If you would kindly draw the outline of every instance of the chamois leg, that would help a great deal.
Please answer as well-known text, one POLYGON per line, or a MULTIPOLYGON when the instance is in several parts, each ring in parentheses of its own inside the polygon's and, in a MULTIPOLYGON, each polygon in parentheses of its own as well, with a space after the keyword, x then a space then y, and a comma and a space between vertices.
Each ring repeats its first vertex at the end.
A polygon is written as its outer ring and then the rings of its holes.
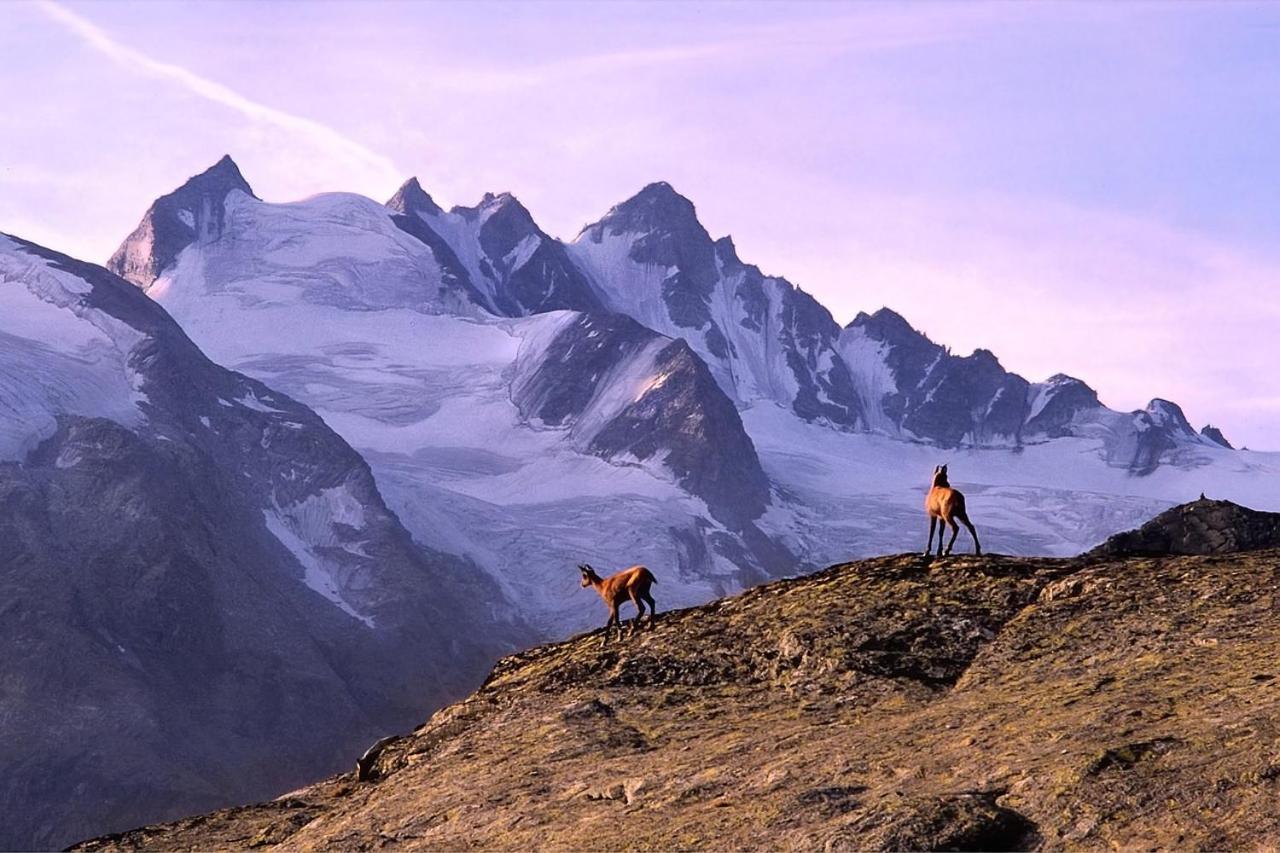
POLYGON ((944 542, 945 538, 947 521, 945 516, 938 516, 938 536, 936 552, 938 557, 944 556, 944 542))
POLYGON ((982 553, 980 543, 974 527, 966 515, 960 516, 960 521, 964 524, 971 536, 974 542, 975 551, 975 555, 981 555, 982 553))
POLYGON ((630 626, 632 635, 638 630, 645 611, 644 605, 637 591, 633 590, 630 593, 630 598, 637 608, 637 613, 630 626))
POLYGON ((924 556, 931 556, 932 552, 932 546, 935 529, 938 519, 931 514, 929 518, 930 523, 929 530, 929 537, 924 556))
POLYGON ((606 623, 605 630, 602 640, 601 647, 606 646, 613 626, 617 623, 619 632, 619 636, 621 639, 621 630, 618 613, 618 609, 616 605, 609 606, 609 617, 606 623))
POLYGON ((649 622, 651 625, 656 617, 656 604, 651 594, 647 591, 641 595, 649 607, 649 622))
POLYGON ((952 552, 958 534, 959 526, 953 516, 952 518, 948 520, 951 530, 951 536, 944 554, 949 556, 952 552))

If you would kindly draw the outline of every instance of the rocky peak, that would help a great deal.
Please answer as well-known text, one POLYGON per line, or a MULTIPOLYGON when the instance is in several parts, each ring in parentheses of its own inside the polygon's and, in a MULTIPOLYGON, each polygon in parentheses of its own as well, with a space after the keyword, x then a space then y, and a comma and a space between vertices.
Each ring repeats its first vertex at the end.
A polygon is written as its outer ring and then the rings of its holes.
POLYGON ((174 262, 181 251, 193 242, 214 240, 221 235, 224 224, 226 198, 232 191, 240 191, 252 198, 257 198, 230 156, 224 156, 211 167, 189 179, 176 190, 156 200, 148 210, 140 223, 107 262, 107 268, 139 287, 146 288, 174 262))
POLYGON ((731 236, 727 235, 716 240, 714 244, 716 255, 723 265, 730 268, 740 266, 742 263, 737 254, 735 245, 731 236))
POLYGON ((224 194, 233 189, 239 189, 249 195, 256 197, 237 165, 230 155, 224 155, 216 163, 204 172, 191 178, 179 191, 190 188, 199 188, 204 192, 224 194))
POLYGON ((432 198, 422 187, 417 177, 410 177, 399 189, 385 205, 396 213, 405 214, 414 213, 431 216, 439 215, 442 211, 432 198))
POLYGON ((1140 414, 1153 426, 1164 430, 1172 434, 1193 436, 1197 434, 1178 405, 1170 401, 1155 397, 1140 414))
POLYGON ((901 315, 887 307, 883 307, 872 314, 861 312, 844 328, 849 329, 860 329, 870 338, 893 344, 905 343, 935 346, 927 336, 917 330, 901 315))
POLYGON ((1200 431, 1200 435, 1221 446, 1228 449, 1234 449, 1233 445, 1230 443, 1220 429, 1210 424, 1206 424, 1200 431))
POLYGON ((1198 555, 1225 554, 1274 548, 1280 548, 1280 513, 1257 511, 1226 500, 1211 500, 1202 493, 1198 500, 1170 508, 1137 529, 1117 534, 1090 552, 1089 556, 1198 555))
POLYGON ((695 207, 691 201, 677 192, 667 182, 656 182, 648 185, 631 198, 614 207, 598 222, 583 229, 578 239, 585 237, 598 243, 606 231, 612 235, 625 233, 640 234, 662 234, 675 236, 682 240, 691 239, 710 245, 711 238, 697 218, 695 207))

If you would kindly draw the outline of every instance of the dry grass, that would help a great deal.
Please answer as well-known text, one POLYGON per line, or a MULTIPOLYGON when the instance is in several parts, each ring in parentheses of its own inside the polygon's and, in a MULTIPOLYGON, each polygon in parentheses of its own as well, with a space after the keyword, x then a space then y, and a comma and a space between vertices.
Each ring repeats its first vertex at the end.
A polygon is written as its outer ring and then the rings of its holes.
POLYGON ((562 849, 769 849, 1250 848, 1280 845, 1280 620, 1275 601, 1280 551, 1231 556, 1079 561, 957 556, 935 562, 904 555, 839 566, 815 576, 772 584, 705 607, 661 616, 655 628, 602 650, 595 634, 502 660, 483 689, 384 749, 368 782, 347 774, 273 801, 89 842, 86 848, 309 848, 562 849))

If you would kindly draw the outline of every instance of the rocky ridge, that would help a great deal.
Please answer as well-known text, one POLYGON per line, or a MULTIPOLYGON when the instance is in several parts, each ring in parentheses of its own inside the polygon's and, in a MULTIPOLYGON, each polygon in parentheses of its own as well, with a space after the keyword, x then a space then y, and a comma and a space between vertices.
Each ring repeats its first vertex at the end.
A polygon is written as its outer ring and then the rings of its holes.
POLYGON ((94 840, 79 849, 251 846, 298 848, 518 848, 967 849, 1096 849, 1134 846, 1219 849, 1275 845, 1280 839, 1280 754, 1274 747, 1280 700, 1280 619, 1275 602, 1280 550, 1209 556, 1097 557, 1082 559, 893 556, 840 565, 806 578, 776 582, 702 607, 662 614, 654 626, 603 648, 598 632, 505 658, 473 697, 440 712, 411 734, 380 743, 353 771, 265 803, 94 840))

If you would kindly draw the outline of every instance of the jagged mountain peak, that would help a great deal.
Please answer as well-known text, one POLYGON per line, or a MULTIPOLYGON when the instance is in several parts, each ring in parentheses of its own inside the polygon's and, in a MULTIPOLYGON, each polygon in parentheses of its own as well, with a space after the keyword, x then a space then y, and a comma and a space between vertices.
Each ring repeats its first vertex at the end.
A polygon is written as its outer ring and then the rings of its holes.
POLYGON ((1234 449, 1234 447, 1225 436, 1220 429, 1211 424, 1207 424, 1200 430, 1200 435, 1219 445, 1228 449, 1234 449))
POLYGON ((1176 403, 1160 398, 1153 398, 1143 412, 1155 425, 1172 429, 1183 434, 1197 435, 1196 431, 1192 428, 1181 408, 1176 403))
POLYGON ((258 198, 230 156, 225 154, 210 168, 190 178, 174 191, 157 199, 145 213, 140 223, 106 263, 108 269, 139 287, 147 288, 175 261, 182 250, 194 242, 215 240, 221 234, 224 226, 226 198, 234 191, 239 191, 254 199, 258 198))
POLYGON ((910 342, 915 343, 933 343, 925 334, 916 329, 899 313, 887 307, 882 307, 870 315, 860 311, 845 329, 861 329, 871 338, 892 343, 910 342))
POLYGON ((442 209, 422 187, 418 178, 415 176, 408 179, 386 203, 387 207, 397 213, 405 214, 416 213, 434 216, 441 213, 442 209))
POLYGON ((217 162, 204 171, 190 178, 180 187, 164 199, 195 192, 205 194, 222 196, 234 189, 238 189, 253 197, 257 198, 238 166, 229 154, 224 154, 217 162))
POLYGON ((990 350, 983 348, 978 348, 968 357, 978 363, 992 366, 998 368, 1002 367, 999 360, 995 354, 990 350))
POLYGON ((712 240, 698 219, 694 203, 676 191, 669 183, 660 181, 648 184, 633 196, 610 209, 601 220, 582 229, 577 240, 586 237, 598 243, 605 228, 611 234, 631 233, 640 234, 658 233, 688 235, 709 245, 712 240))
POLYGON ((450 212, 471 220, 482 217, 487 218, 500 213, 514 217, 527 222, 531 227, 536 228, 532 215, 513 193, 507 191, 498 193, 488 192, 484 193, 479 203, 470 207, 458 205, 452 208, 450 212))
POLYGON ((730 266, 737 265, 742 263, 737 253, 736 246, 730 234, 715 240, 714 245, 716 254, 723 264, 730 266))

